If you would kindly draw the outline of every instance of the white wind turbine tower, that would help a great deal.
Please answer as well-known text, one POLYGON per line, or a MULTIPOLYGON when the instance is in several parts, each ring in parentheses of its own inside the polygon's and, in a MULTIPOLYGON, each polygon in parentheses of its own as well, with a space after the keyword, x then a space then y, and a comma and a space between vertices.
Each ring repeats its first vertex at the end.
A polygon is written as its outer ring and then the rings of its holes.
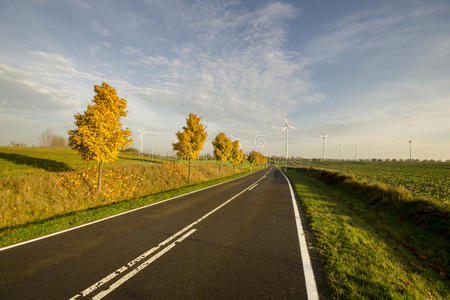
POLYGON ((142 154, 143 150, 143 139, 144 135, 149 135, 152 133, 146 132, 141 131, 140 136, 139 134, 138 139, 140 139, 140 151, 142 154))
POLYGON ((323 143, 323 162, 325 159, 325 148, 326 138, 330 135, 326 134, 328 135, 320 135, 321 139, 322 137, 323 143))
POLYGON ((288 156, 288 133, 289 129, 299 130, 297 128, 293 127, 294 126, 288 124, 288 121, 285 115, 284 119, 285 121, 285 125, 281 130, 281 132, 286 131, 285 140, 285 148, 286 152, 285 163, 285 170, 286 172, 286 167, 288 156))

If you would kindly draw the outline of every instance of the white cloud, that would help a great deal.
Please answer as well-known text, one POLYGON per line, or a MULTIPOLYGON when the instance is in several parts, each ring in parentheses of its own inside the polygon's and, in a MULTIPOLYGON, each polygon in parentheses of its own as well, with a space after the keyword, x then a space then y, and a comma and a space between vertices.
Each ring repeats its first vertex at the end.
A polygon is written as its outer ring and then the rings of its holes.
POLYGON ((89 52, 90 54, 94 56, 99 53, 104 49, 109 48, 111 48, 111 43, 104 41, 103 41, 96 44, 88 46, 89 52))
POLYGON ((32 0, 33 3, 40 5, 48 6, 60 3, 68 4, 72 6, 76 7, 80 9, 87 9, 91 10, 95 8, 92 5, 91 1, 85 0, 32 0))
POLYGON ((135 55, 139 56, 143 55, 143 53, 142 49, 137 48, 130 46, 126 46, 122 48, 121 47, 120 51, 122 54, 127 55, 135 55))
MULTIPOLYGON (((401 7, 393 6, 389 7, 385 7, 363 11, 346 17, 331 26, 328 24, 323 33, 316 36, 309 40, 305 49, 305 53, 308 57, 312 58, 312 62, 330 61, 333 62, 339 56, 346 55, 350 57, 358 54, 369 49, 379 49, 379 51, 388 53, 400 48, 404 48, 413 43, 417 46, 417 43, 423 43, 423 28, 418 21, 433 14, 441 13, 445 11, 450 11, 448 7, 436 5, 401 7)), ((416 47, 409 46, 413 51, 416 47)))
POLYGON ((54 111, 52 112, 63 111, 72 108, 73 110, 73 92, 56 90, 48 86, 43 85, 35 81, 30 80, 30 73, 20 70, 14 69, 4 64, 0 64, 0 89, 2 93, 0 96, 0 109, 3 111, 33 111, 37 113, 47 112, 54 111))
MULTIPOLYGON (((173 124, 182 122, 187 113, 194 112, 203 117, 212 135, 222 129, 239 138, 247 150, 254 148, 253 139, 258 134, 270 135, 270 151, 281 149, 283 135, 278 134, 284 112, 302 130, 293 140, 315 144, 318 133, 332 132, 332 138, 364 139, 366 134, 381 139, 391 134, 425 136, 448 132, 444 114, 448 114, 448 83, 440 80, 449 76, 449 48, 448 27, 440 26, 439 18, 448 6, 421 2, 393 4, 347 16, 330 25, 326 20, 313 20, 315 35, 309 39, 310 30, 288 26, 312 11, 307 7, 303 11, 290 4, 278 1, 252 6, 233 1, 173 1, 153 0, 142 3, 137 11, 133 5, 112 3, 110 8, 120 8, 123 13, 115 14, 115 9, 98 10, 98 16, 89 10, 68 11, 71 15, 87 22, 87 27, 74 27, 74 34, 82 34, 87 37, 88 53, 76 53, 62 47, 56 36, 43 45, 28 49, 24 58, 8 49, 8 57, 2 52, 0 82, 7 92, 0 102, 3 114, 46 112, 72 119, 72 114, 84 108, 93 95, 92 86, 105 80, 129 101, 130 114, 126 121, 132 129, 160 126, 158 141, 168 147, 175 131, 173 124), (307 40, 299 46, 286 38, 298 34, 307 40), (95 31, 104 41, 97 40, 85 30, 95 31), (34 107, 33 98, 43 102, 42 107, 34 107), (303 108, 312 110, 311 116, 302 115, 303 108), (107 49, 109 55, 98 55, 107 49), (46 51, 31 49, 51 49, 46 51)), ((56 1, 42 4, 53 5, 56 1)))
MULTIPOLYGON (((442 132, 450 133, 450 124, 447 119, 450 114, 450 80, 435 80, 421 81, 401 80, 393 82, 384 83, 364 95, 364 101, 354 99, 352 107, 346 107, 331 113, 323 114, 315 124, 310 125, 305 130, 304 135, 314 140, 319 134, 330 133, 333 138, 363 142, 370 145, 371 139, 381 141, 396 140, 400 141, 409 139, 420 140, 427 136, 435 135, 436 140, 442 140, 443 136, 436 136, 442 132)), ((450 134, 446 138, 448 144, 450 140, 450 134)), ((363 97, 357 94, 358 99, 363 97)))
POLYGON ((140 61, 142 64, 147 65, 169 65, 170 63, 169 59, 167 57, 159 56, 146 56, 142 58, 141 57, 140 61))
POLYGON ((125 16, 126 22, 125 22, 128 27, 132 29, 136 29, 144 23, 144 19, 138 14, 134 12, 130 11, 125 14, 125 16))
POLYGON ((93 22, 92 25, 93 30, 98 34, 101 35, 108 37, 113 35, 113 32, 107 27, 103 24, 101 24, 97 22, 93 22))
MULTIPOLYGON (((230 10, 231 4, 218 5, 213 2, 203 5, 196 3, 173 10, 170 15, 181 19, 182 26, 194 40, 178 45, 169 56, 155 55, 142 57, 140 63, 161 70, 157 76, 152 73, 156 82, 163 82, 151 87, 168 91, 164 93, 149 91, 138 94, 152 104, 169 108, 180 113, 197 112, 206 118, 225 123, 257 128, 268 125, 273 118, 278 121, 279 115, 298 107, 304 103, 321 101, 324 97, 313 87, 306 61, 300 54, 284 51, 286 30, 283 22, 295 16, 298 12, 293 6, 279 2, 271 3, 255 11, 230 10), (189 108, 179 103, 189 102, 189 108)), ((161 4, 166 9, 170 9, 161 4)))

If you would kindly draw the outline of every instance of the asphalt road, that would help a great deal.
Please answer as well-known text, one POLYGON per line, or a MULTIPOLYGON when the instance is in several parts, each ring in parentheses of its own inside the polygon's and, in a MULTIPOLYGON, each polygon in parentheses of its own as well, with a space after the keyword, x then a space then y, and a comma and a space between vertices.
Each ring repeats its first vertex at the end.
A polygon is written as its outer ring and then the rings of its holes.
POLYGON ((16 247, 0 251, 0 299, 68 299, 72 298, 119 299, 181 298, 186 299, 239 298, 312 299, 314 294, 307 295, 306 281, 311 286, 313 279, 321 298, 328 298, 322 270, 315 256, 311 256, 315 278, 305 278, 304 255, 300 250, 298 227, 288 184, 283 174, 275 168, 269 168, 245 177, 188 195, 87 226, 16 247))

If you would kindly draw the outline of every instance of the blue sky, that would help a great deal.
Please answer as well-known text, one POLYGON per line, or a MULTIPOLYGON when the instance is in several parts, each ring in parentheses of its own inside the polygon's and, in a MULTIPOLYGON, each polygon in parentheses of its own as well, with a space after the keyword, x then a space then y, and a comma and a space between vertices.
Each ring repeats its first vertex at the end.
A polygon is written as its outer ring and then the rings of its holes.
POLYGON ((290 154, 311 157, 321 157, 321 134, 328 134, 327 157, 338 157, 338 145, 342 143, 342 155, 352 159, 354 146, 358 143, 358 157, 405 158, 409 155, 408 140, 414 140, 413 155, 418 158, 450 159, 450 4, 445 1, 128 1, 37 0, 33 1, 1 1, 0 10, 0 145, 7 145, 11 140, 36 145, 40 134, 49 127, 62 136, 73 127, 73 114, 83 111, 93 96, 93 86, 105 81, 117 89, 120 96, 127 98, 130 114, 123 123, 138 134, 140 130, 153 132, 144 141, 145 145, 153 145, 155 151, 169 151, 179 127, 190 111, 199 114, 207 125, 209 134, 204 152, 211 151, 210 142, 220 130, 239 138, 245 151, 256 149, 266 154, 282 154, 284 150, 283 136, 280 132, 284 113, 299 130, 290 134, 290 154), (262 149, 255 146, 255 137, 265 135, 269 143, 262 149))

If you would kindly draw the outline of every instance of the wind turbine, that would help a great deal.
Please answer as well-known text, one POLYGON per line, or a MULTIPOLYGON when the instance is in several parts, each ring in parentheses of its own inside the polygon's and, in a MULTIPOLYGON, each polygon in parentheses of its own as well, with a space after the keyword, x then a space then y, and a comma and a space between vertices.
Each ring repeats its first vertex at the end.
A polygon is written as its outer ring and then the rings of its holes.
POLYGON ((136 138, 139 139, 140 139, 140 151, 142 154, 143 150, 143 139, 144 135, 149 135, 152 133, 146 132, 141 131, 140 135, 136 138))
POLYGON ((343 159, 342 158, 341 154, 342 150, 342 144, 339 144, 339 160, 343 159))
POLYGON ((286 131, 285 140, 285 148, 286 152, 285 163, 285 170, 286 172, 286 167, 288 156, 288 133, 289 129, 299 130, 297 128, 293 127, 294 126, 288 124, 288 121, 285 115, 284 119, 285 121, 285 125, 281 130, 281 132, 286 131))
POLYGON ((326 134, 328 135, 320 135, 321 139, 322 137, 323 143, 323 162, 325 159, 325 148, 326 138, 330 135, 326 134))

